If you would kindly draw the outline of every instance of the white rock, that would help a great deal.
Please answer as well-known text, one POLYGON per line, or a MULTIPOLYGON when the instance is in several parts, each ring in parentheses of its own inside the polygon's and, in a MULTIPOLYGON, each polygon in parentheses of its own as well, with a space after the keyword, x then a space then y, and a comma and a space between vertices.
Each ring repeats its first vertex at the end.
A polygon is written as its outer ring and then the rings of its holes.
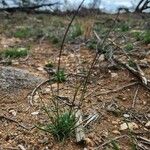
POLYGON ((36 112, 32 112, 31 115, 38 115, 39 113, 39 111, 34 111, 36 112))
POLYGON ((26 150, 26 149, 23 145, 19 144, 18 146, 20 150, 26 150))
POLYGON ((12 60, 12 64, 15 65, 19 65, 19 62, 15 60, 12 60))
POLYGON ((145 125, 145 127, 150 128, 150 121, 148 121, 145 125))
POLYGON ((18 115, 16 114, 18 113, 14 110, 13 109, 9 110, 9 113, 14 116, 18 115))
POLYGON ((111 77, 113 78, 117 78, 118 76, 118 74, 116 73, 111 73, 111 77))
POLYGON ((122 134, 117 130, 113 130, 112 133, 119 135, 122 134))
POLYGON ((148 64, 147 60, 145 59, 140 60, 141 63, 148 64))
POLYGON ((49 88, 45 88, 45 92, 48 93, 52 90, 49 88))
POLYGON ((121 131, 125 130, 129 128, 131 130, 138 129, 138 125, 136 123, 132 122, 130 123, 124 123, 120 125, 120 129, 121 131))
POLYGON ((74 54, 70 54, 70 57, 73 58, 76 56, 74 54))
POLYGON ((44 71, 43 67, 38 67, 37 70, 42 71, 44 71))
POLYGON ((123 117, 128 118, 131 116, 128 114, 123 114, 123 117))
POLYGON ((120 123, 117 121, 112 121, 113 126, 114 125, 118 125, 120 123))
POLYGON ((39 98, 39 95, 37 93, 34 97, 34 99, 36 102, 39 98))
POLYGON ((100 61, 104 61, 105 59, 105 55, 103 54, 101 54, 99 58, 100 61))

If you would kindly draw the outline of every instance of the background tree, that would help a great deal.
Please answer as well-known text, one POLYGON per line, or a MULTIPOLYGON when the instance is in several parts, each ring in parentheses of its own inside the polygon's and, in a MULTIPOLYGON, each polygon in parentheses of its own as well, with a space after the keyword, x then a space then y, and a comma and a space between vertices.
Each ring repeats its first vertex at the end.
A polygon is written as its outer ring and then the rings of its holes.
POLYGON ((135 8, 135 12, 141 13, 146 10, 150 9, 150 0, 140 0, 135 8))
POLYGON ((42 7, 48 7, 50 8, 52 6, 61 4, 58 2, 54 2, 54 3, 50 1, 48 2, 45 0, 8 0, 10 1, 6 0, 0 0, 0 11, 6 11, 10 12, 17 11, 17 10, 20 11, 25 11, 27 12, 32 10, 33 11, 40 9, 42 7))

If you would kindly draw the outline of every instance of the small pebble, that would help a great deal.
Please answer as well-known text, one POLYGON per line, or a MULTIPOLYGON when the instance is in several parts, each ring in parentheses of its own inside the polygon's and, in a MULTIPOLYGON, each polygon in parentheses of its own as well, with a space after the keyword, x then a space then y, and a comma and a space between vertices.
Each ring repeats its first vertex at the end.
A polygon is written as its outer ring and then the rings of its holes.
POLYGON ((118 76, 118 74, 116 73, 111 73, 111 77, 113 78, 117 78, 118 76))
POLYGON ((39 113, 39 111, 35 111, 37 112, 32 112, 31 115, 38 115, 39 113))
POLYGON ((128 118, 131 116, 128 114, 123 114, 123 117, 128 118))
POLYGON ((121 131, 125 130, 129 128, 131 130, 138 129, 139 128, 137 124, 133 122, 129 122, 131 123, 124 123, 120 125, 120 129, 121 131))
POLYGON ((150 128, 150 121, 148 121, 145 125, 146 128, 150 128))
POLYGON ((113 130, 112 133, 119 135, 122 134, 117 130, 113 130))

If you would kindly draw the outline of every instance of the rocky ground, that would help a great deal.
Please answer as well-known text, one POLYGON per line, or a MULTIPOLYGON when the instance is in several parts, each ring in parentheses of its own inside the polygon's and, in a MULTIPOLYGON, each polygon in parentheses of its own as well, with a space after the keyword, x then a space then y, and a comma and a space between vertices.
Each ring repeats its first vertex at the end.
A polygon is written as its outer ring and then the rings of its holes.
MULTIPOLYGON (((150 96, 149 92, 150 64, 150 40, 149 40, 150 33, 145 40, 145 33, 149 33, 149 17, 147 15, 129 14, 121 14, 117 20, 116 26, 111 32, 105 43, 105 50, 100 51, 100 55, 92 69, 88 80, 87 89, 82 107, 82 114, 84 119, 91 115, 98 115, 98 117, 83 128, 86 136, 86 145, 77 145, 75 137, 71 137, 62 142, 57 142, 52 135, 35 128, 35 125, 47 122, 47 118, 42 109, 42 101, 51 108, 51 96, 52 98, 51 86, 55 92, 57 88, 57 82, 44 84, 32 95, 33 90, 37 85, 53 76, 53 71, 57 70, 57 66, 61 40, 67 25, 71 17, 63 17, 43 15, 21 14, 13 14, 9 16, 0 13, 0 88, 0 150, 62 150, 77 150, 84 149, 93 150, 106 149, 106 150, 119 148, 120 150, 139 149, 148 150, 150 147, 150 96), (11 48, 25 48, 29 50, 27 56, 18 58, 4 57, 3 52, 11 48), (50 75, 44 66, 48 63, 52 65, 50 75), (131 69, 126 67, 122 64, 127 64, 131 69), (133 73, 132 69, 134 69, 139 73, 133 73), (141 66, 139 70, 137 66, 141 66), (116 62, 117 59, 120 63, 116 62), (34 98, 31 100, 31 96, 34 98)), ((92 31, 95 31, 100 39, 104 38, 112 26, 115 19, 115 15, 110 15, 102 14, 95 17, 77 17, 67 37, 61 59, 61 66, 67 75, 66 81, 60 84, 60 96, 66 97, 70 100, 72 100, 77 85, 83 81, 88 71, 91 63, 96 53, 96 44, 97 39, 95 35, 92 31), (86 30, 86 26, 82 23, 85 21, 91 27, 86 30), (89 40, 85 43, 84 39, 84 35, 88 35, 89 40)), ((60 101, 60 107, 68 108, 65 106, 71 101, 60 101)), ((80 90, 75 103, 78 105, 82 90, 80 90)), ((97 50, 101 49, 98 46, 97 50)))

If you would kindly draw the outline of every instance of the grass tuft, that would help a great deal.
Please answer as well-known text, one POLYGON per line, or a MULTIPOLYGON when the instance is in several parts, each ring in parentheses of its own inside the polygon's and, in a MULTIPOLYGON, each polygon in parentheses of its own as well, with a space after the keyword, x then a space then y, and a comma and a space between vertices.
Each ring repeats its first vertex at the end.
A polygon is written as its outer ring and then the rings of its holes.
POLYGON ((120 150, 119 146, 116 141, 112 140, 111 142, 113 150, 120 150))
POLYGON ((150 42, 150 30, 146 32, 145 33, 143 39, 143 40, 145 44, 149 44, 150 42))
POLYGON ((2 56, 6 58, 17 58, 24 57, 28 55, 28 50, 25 48, 11 48, 7 49, 1 53, 2 56))
POLYGON ((47 124, 47 125, 41 128, 42 127, 37 127, 40 129, 46 132, 50 133, 59 141, 61 141, 70 136, 71 136, 74 131, 76 123, 75 115, 74 113, 70 114, 69 112, 65 112, 63 113, 58 115, 54 117, 53 118, 53 122, 51 124, 47 124))
POLYGON ((78 23, 77 23, 73 25, 72 30, 71 36, 73 39, 83 34, 83 31, 81 25, 78 23))
POLYGON ((53 63, 50 61, 48 61, 45 65, 45 67, 52 68, 54 67, 53 63))
POLYGON ((31 31, 32 33, 31 28, 27 27, 22 27, 24 28, 18 28, 14 34, 14 37, 19 38, 23 39, 21 38, 27 38, 31 36, 31 31))
POLYGON ((150 30, 146 30, 148 31, 140 32, 134 32, 133 35, 136 39, 138 41, 142 41, 146 44, 149 44, 150 42, 150 30))
POLYGON ((124 48, 126 52, 131 52, 129 51, 133 50, 134 47, 132 43, 127 43, 129 44, 126 44, 124 48))
POLYGON ((54 75, 54 80, 57 82, 61 83, 66 81, 66 76, 64 70, 61 70, 57 71, 54 75))
POLYGON ((130 29, 128 24, 126 23, 121 23, 119 28, 121 28, 119 29, 123 32, 126 32, 130 30, 128 29, 130 29))

